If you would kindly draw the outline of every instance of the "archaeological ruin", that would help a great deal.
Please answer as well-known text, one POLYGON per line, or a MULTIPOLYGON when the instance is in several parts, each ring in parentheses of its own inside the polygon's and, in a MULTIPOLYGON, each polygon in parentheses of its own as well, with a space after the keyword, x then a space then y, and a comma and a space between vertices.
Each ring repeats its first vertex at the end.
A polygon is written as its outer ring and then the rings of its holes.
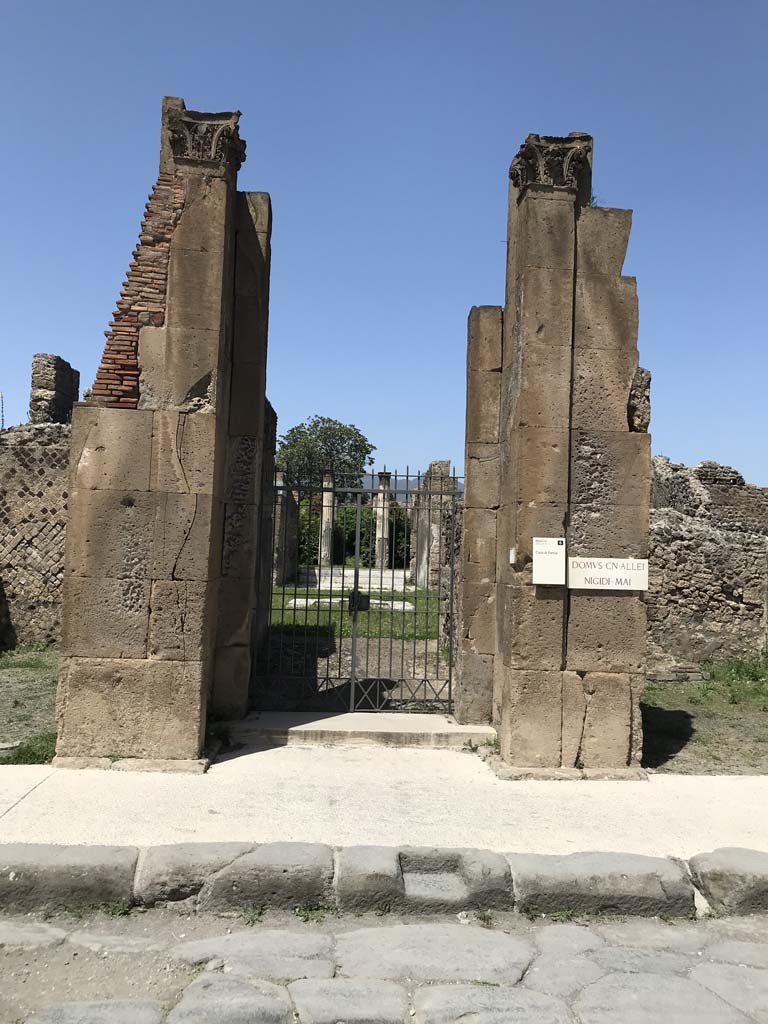
POLYGON ((592 137, 528 136, 510 166, 505 305, 474 307, 468 319, 465 480, 440 458, 417 475, 383 471, 345 480, 329 466, 321 483, 293 480, 275 462, 277 418, 265 395, 272 207, 267 193, 238 191, 237 175, 246 155, 236 112, 202 113, 166 97, 162 109, 160 163, 93 385, 80 402, 78 373, 57 356, 34 356, 29 423, 0 431, 0 650, 19 644, 60 643, 57 764, 75 766, 121 757, 185 764, 202 756, 207 718, 237 720, 253 709, 452 711, 461 723, 493 723, 504 761, 524 769, 597 768, 620 771, 640 764, 642 733, 639 705, 646 677, 690 679, 707 659, 753 654, 768 645, 768 489, 748 485, 736 470, 707 461, 691 469, 650 453, 650 374, 639 365, 637 283, 622 273, 632 211, 597 207, 592 199, 592 137))

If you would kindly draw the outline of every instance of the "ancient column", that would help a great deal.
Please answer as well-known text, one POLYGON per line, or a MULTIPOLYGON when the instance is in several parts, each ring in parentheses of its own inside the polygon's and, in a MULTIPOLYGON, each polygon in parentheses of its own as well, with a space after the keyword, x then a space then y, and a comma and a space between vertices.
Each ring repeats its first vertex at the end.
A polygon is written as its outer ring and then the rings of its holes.
POLYGON ((378 473, 378 492, 375 499, 376 517, 376 534, 375 538, 376 568, 385 570, 389 564, 389 521, 390 499, 390 486, 391 474, 386 471, 378 473))
POLYGON ((242 708, 248 681, 250 626, 255 528, 251 507, 259 503, 267 295, 269 199, 262 194, 238 194, 235 181, 246 150, 238 131, 239 112, 206 113, 187 110, 181 98, 163 100, 160 172, 146 208, 138 243, 116 309, 90 399, 75 407, 72 426, 70 514, 66 541, 61 668, 58 697, 58 760, 65 765, 70 757, 196 759, 201 753, 209 698, 218 701, 220 679, 226 684, 221 706, 242 708), (235 551, 237 535, 247 547, 235 551))
POLYGON ((470 319, 470 387, 467 422, 487 407, 492 423, 467 428, 467 509, 462 554, 464 636, 475 642, 460 677, 457 708, 488 706, 489 689, 487 651, 493 645, 492 715, 499 728, 502 756, 513 765, 536 767, 625 767, 640 760, 639 699, 645 672, 645 605, 641 591, 579 589, 533 583, 533 537, 562 539, 569 557, 641 559, 647 556, 650 485, 650 446, 645 423, 633 414, 638 375, 636 290, 634 278, 621 277, 632 213, 591 206, 592 138, 576 132, 566 138, 530 135, 510 167, 510 182, 506 300, 502 319, 498 454, 493 449, 494 405, 482 402, 483 389, 493 389, 493 363, 481 364, 477 352, 490 352, 491 332, 482 350, 476 338, 481 312, 470 319), (488 620, 487 605, 496 601, 496 637, 476 638, 488 620), (495 596, 486 548, 493 543, 495 519, 496 555, 495 596), (486 473, 484 493, 477 497, 480 474, 486 473))
POLYGON ((319 545, 319 554, 318 563, 320 567, 328 567, 333 565, 333 536, 334 514, 334 476, 331 470, 325 472, 323 477, 319 545))
POLYGON ((273 581, 275 585, 282 586, 294 579, 298 570, 298 507, 292 491, 287 482, 285 473, 278 469, 275 473, 275 493, 273 559, 273 581))

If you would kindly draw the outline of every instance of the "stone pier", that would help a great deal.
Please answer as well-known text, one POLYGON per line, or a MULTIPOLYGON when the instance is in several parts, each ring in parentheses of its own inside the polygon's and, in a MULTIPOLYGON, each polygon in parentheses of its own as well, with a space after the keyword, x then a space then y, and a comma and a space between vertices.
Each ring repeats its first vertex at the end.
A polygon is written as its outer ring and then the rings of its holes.
POLYGON ((625 767, 639 762, 641 742, 639 701, 645 674, 646 613, 643 593, 617 590, 569 590, 566 585, 536 585, 532 578, 533 537, 563 538, 570 556, 647 559, 651 470, 650 459, 648 373, 638 368, 636 283, 621 273, 631 225, 631 211, 591 206, 592 138, 574 132, 565 138, 530 135, 511 165, 505 307, 473 308, 469 321, 465 524, 462 555, 461 665, 456 708, 462 721, 492 720, 498 726, 503 759, 522 767, 625 767))
POLYGON ((247 701, 255 578, 261 516, 266 404, 264 392, 269 283, 270 203, 267 194, 237 192, 237 172, 246 155, 238 130, 239 112, 205 113, 187 110, 179 98, 163 101, 160 172, 150 198, 89 400, 75 407, 72 425, 70 515, 66 541, 61 668, 58 698, 58 763, 78 756, 189 759, 200 757, 209 706, 224 714, 241 714, 247 701))
POLYGON ((389 525, 390 503, 390 487, 391 475, 388 471, 378 472, 378 492, 374 500, 376 515, 376 534, 375 538, 376 568, 383 569, 389 568, 389 525))
POLYGON ((319 544, 318 563, 320 567, 328 567, 333 565, 333 533, 335 502, 334 483, 334 475, 330 470, 324 474, 322 487, 319 544))

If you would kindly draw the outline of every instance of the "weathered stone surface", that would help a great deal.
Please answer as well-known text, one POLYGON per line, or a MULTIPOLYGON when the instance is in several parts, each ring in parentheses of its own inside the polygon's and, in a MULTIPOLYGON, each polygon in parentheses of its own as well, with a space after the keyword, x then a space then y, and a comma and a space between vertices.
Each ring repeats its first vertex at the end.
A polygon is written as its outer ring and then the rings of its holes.
POLYGON ((758 1020, 768 1019, 768 971, 742 965, 722 964, 697 964, 691 973, 690 978, 718 996, 727 1003, 758 1020))
POLYGON ((329 980, 299 980, 288 986, 300 1024, 336 1024, 340 1021, 350 1024, 400 1024, 408 1018, 408 992, 400 986, 390 982, 361 981, 340 978, 329 980))
POLYGON ((0 907, 4 911, 20 912, 79 908, 131 902, 133 875, 138 853, 135 848, 99 846, 64 847, 40 844, 0 844, 0 907))
POLYGON ((165 950, 166 944, 160 939, 153 939, 150 935, 137 936, 104 934, 83 929, 70 933, 66 940, 71 944, 85 948, 93 952, 106 955, 117 954, 137 954, 165 950))
POLYGON ((153 546, 154 560, 152 574, 154 579, 204 581, 216 578, 220 572, 221 545, 224 509, 222 502, 210 495, 196 494, 167 493, 158 496, 158 506, 154 529, 153 546))
POLYGON ((661 926, 661 922, 639 918, 613 922, 595 925, 594 929, 609 946, 630 947, 635 949, 658 950, 667 950, 691 953, 697 953, 703 949, 707 941, 707 930, 702 924, 685 924, 677 921, 672 925, 661 926))
POLYGON ((520 304, 521 310, 518 330, 520 343, 528 350, 533 346, 540 346, 542 352, 549 351, 559 359, 560 355, 553 350, 560 349, 568 353, 569 361, 572 337, 573 297, 573 274, 571 270, 557 270, 534 267, 529 267, 523 271, 520 280, 520 304))
POLYGON ((519 210, 519 237, 517 254, 520 270, 535 267, 559 270, 572 270, 574 263, 574 197, 563 193, 555 202, 542 193, 529 192, 521 203, 519 210))
POLYGON ((648 536, 650 512, 647 502, 634 505, 575 505, 571 507, 567 533, 568 553, 574 556, 644 558, 648 558, 648 536))
POLYGON ((71 493, 69 501, 70 514, 66 534, 66 559, 68 576, 140 580, 148 579, 151 573, 153 524, 156 512, 156 496, 148 492, 102 491, 79 489, 71 493))
POLYGON ((143 658, 146 654, 150 585, 147 580, 65 577, 63 587, 62 649, 65 654, 79 658, 143 658))
POLYGON ((547 427, 522 427, 517 432, 519 440, 517 497, 520 502, 563 503, 568 500, 568 458, 569 448, 567 430, 547 427))
POLYGON ((27 1019, 27 1024, 161 1024, 164 1018, 164 1012, 160 1004, 151 1000, 106 1000, 95 1002, 74 1002, 51 1006, 37 1011, 27 1019))
POLYGON ((553 913, 566 910, 587 914, 606 913, 651 916, 657 915, 690 917, 693 913, 693 889, 687 874, 679 864, 667 859, 615 853, 580 853, 565 856, 509 855, 513 878, 517 909, 524 913, 553 913))
POLYGON ((706 946, 706 957, 712 960, 733 964, 750 966, 768 969, 768 945, 732 939, 706 946))
POLYGON ((500 505, 500 466, 498 445, 488 445, 468 444, 466 453, 465 508, 494 509, 500 505))
POLYGON ((585 206, 580 209, 576 231, 576 255, 578 272, 583 275, 602 274, 617 276, 621 274, 628 244, 632 220, 632 210, 585 206))
POLYGON ((150 475, 152 424, 152 411, 101 408, 80 405, 75 407, 72 423, 72 445, 70 462, 73 487, 88 489, 130 491, 147 491, 150 487, 150 475))
POLYGON ((223 490, 222 479, 223 459, 217 460, 217 419, 214 414, 208 413, 179 412, 174 410, 154 411, 153 422, 151 487, 153 491, 221 495, 223 490))
POLYGON ((699 854, 690 859, 689 864, 694 881, 716 911, 728 913, 751 913, 768 910, 768 853, 740 848, 722 848, 709 853, 699 854))
MULTIPOLYGON (((576 505, 623 505, 647 507, 651 488, 650 439, 649 434, 602 430, 573 430, 572 435, 571 472, 571 504, 576 505)), ((544 500, 562 500, 557 498, 544 500)))
POLYGON ((78 658, 67 658, 61 667, 57 711, 59 727, 57 754, 61 756, 150 757, 177 759, 197 759, 200 753, 204 728, 203 697, 207 684, 203 665, 195 662, 78 658))
POLYGON ((582 672, 602 672, 635 673, 644 671, 647 640, 646 608, 642 597, 631 592, 571 591, 567 631, 567 669, 582 672))
POLYGON ((466 438, 471 443, 480 443, 497 444, 499 439, 499 413, 501 373, 497 371, 472 370, 468 371, 467 392, 466 438))
POLYGON ((33 922, 0 921, 0 948, 9 947, 32 948, 54 946, 60 944, 66 937, 66 931, 51 925, 33 922))
POLYGON ((631 384, 627 406, 627 415, 629 430, 640 432, 647 432, 651 418, 651 400, 650 396, 651 382, 651 372, 639 366, 635 371, 631 384))
POLYGON ((185 991, 180 1002, 167 1018, 167 1024, 247 1024, 257 1021, 261 1024, 293 1024, 293 1013, 289 997, 284 989, 265 981, 250 983, 238 978, 220 976, 208 973, 204 975, 191 984, 185 991))
POLYGON ((637 368, 637 355, 633 350, 624 348, 616 349, 577 347, 574 352, 573 362, 572 424, 574 429, 608 431, 629 431, 628 403, 637 368))
POLYGON ((293 908, 299 904, 321 903, 329 896, 333 875, 333 854, 330 847, 314 844, 286 842, 267 844, 239 858, 207 882, 200 895, 201 909, 218 910, 241 909, 245 906, 260 906, 266 904, 293 908))
POLYGON ((481 306, 470 309, 468 321, 468 346, 467 351, 468 369, 487 371, 500 370, 502 358, 501 349, 502 317, 502 308, 497 306, 481 306))
MULTIPOLYGON (((533 550, 533 537, 565 537, 566 503, 536 502, 518 502, 515 511, 515 561, 509 572, 519 572, 532 562, 533 550)), ((508 551, 501 553, 508 556, 503 560, 509 565, 508 551)), ((505 582, 512 582, 509 578, 505 582)))
POLYGON ((456 716, 458 721, 463 724, 491 723, 492 719, 492 706, 494 671, 494 659, 492 655, 481 655, 468 651, 461 651, 456 667, 456 716))
POLYGON ((570 923, 553 923, 541 928, 536 935, 536 944, 543 955, 558 959, 565 957, 570 958, 600 947, 604 945, 604 939, 587 926, 570 923))
POLYGON ((462 592, 462 620, 461 639, 463 647, 475 653, 492 655, 496 650, 496 601, 497 589, 494 583, 477 584, 465 582, 462 592))
MULTIPOLYGON (((537 428, 562 431, 567 430, 570 418, 571 352, 570 347, 532 343, 524 346, 519 372, 519 393, 515 401, 514 424, 518 429, 537 428)), ((531 441, 535 435, 528 434, 522 444, 531 441)))
POLYGON ((561 763, 562 673, 558 671, 528 671, 508 668, 504 665, 501 716, 499 730, 500 748, 503 759, 514 765, 530 767, 559 767, 561 763))
POLYGON ((211 697, 211 709, 219 718, 232 719, 240 718, 247 712, 249 683, 251 674, 252 654, 250 645, 220 647, 215 651, 214 687, 211 697))
POLYGON ((521 989, 512 990, 486 987, 481 985, 457 985, 453 986, 435 986, 419 989, 414 998, 415 1024, 455 1024, 470 1021, 474 1024, 571 1024, 572 1019, 566 1005, 561 1001, 550 996, 521 989))
POLYGON ((337 854, 336 895, 342 911, 390 910, 402 900, 405 891, 398 850, 392 847, 366 846, 343 847, 337 854))
POLYGON ((511 877, 506 859, 493 851, 440 848, 407 847, 401 850, 399 859, 404 881, 405 892, 404 905, 407 909, 428 912, 450 911, 463 908, 484 909, 511 909, 513 904, 511 877))
POLYGON ((188 329, 220 331, 223 306, 224 255, 220 253, 208 253, 172 244, 168 274, 168 292, 172 297, 167 316, 168 325, 173 330, 188 329))
POLYGON ((487 509, 467 508, 462 519, 466 538, 462 548, 461 572, 463 580, 469 583, 493 583, 496 579, 496 530, 497 512, 487 509))
POLYGON ((373 928, 350 931, 339 935, 337 941, 337 956, 341 975, 362 978, 403 979, 408 978, 418 982, 435 981, 470 981, 512 985, 519 980, 533 955, 533 949, 526 941, 499 932, 456 925, 433 924, 391 926, 387 931, 387 943, 382 945, 380 929, 373 928))
POLYGON ((682 978, 661 976, 656 974, 630 974, 618 973, 609 975, 589 986, 577 997, 574 1007, 581 1024, 658 1024, 659 1020, 673 1021, 677 1024, 747 1024, 747 1019, 740 1013, 693 982, 682 978))
POLYGON ((577 274, 575 292, 574 345, 576 349, 586 347, 621 349, 629 352, 636 351, 638 330, 637 281, 632 277, 616 277, 599 274, 577 274))
POLYGON ((151 587, 149 629, 147 639, 147 654, 150 659, 202 662, 209 652, 214 630, 215 620, 212 610, 215 606, 214 583, 182 581, 154 581, 151 587))
POLYGON ((216 873, 239 857, 251 850, 252 845, 240 843, 178 843, 167 845, 154 846, 142 851, 138 861, 134 883, 134 895, 138 904, 145 906, 152 906, 168 901, 183 900, 198 893, 207 877, 216 873))
POLYGON ((240 932, 182 943, 169 950, 173 960, 199 967, 212 961, 223 961, 228 971, 238 976, 282 982, 305 978, 329 978, 333 976, 333 963, 332 942, 329 936, 274 929, 265 929, 249 933, 240 932))
POLYGON ((606 969, 583 956, 562 956, 544 955, 536 959, 527 972, 522 983, 526 988, 564 999, 570 999, 584 987, 596 981, 607 973, 606 969))
POLYGON ((633 710, 631 681, 628 674, 587 672, 582 680, 585 703, 582 733, 579 744, 579 760, 584 767, 596 768, 624 767, 631 762, 631 747, 633 710))
POLYGON ((515 586, 499 585, 497 589, 499 605, 499 638, 498 651, 506 665, 512 668, 533 671, 558 671, 562 665, 565 587, 515 586))
POLYGON ((591 961, 603 968, 605 973, 613 972, 673 975, 686 975, 699 961, 688 954, 677 952, 624 948, 606 948, 591 952, 590 957, 591 961))

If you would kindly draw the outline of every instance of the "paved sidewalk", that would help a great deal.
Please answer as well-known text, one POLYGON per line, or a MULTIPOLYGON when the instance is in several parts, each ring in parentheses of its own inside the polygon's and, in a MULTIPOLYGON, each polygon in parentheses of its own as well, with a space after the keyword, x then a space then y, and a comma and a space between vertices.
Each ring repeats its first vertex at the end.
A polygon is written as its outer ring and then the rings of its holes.
POLYGON ((307 841, 343 846, 352 844, 453 846, 536 853, 569 853, 591 849, 684 858, 729 845, 768 851, 768 776, 705 777, 656 775, 645 781, 500 781, 478 757, 462 751, 368 747, 306 747, 290 746, 235 755, 199 775, 56 769, 48 766, 0 766, 0 842, 139 845, 197 841, 307 841))
POLYGON ((247 1021, 275 1024, 407 1024, 575 1024, 755 1024, 768 1020, 768 917, 734 918, 671 925, 658 920, 594 920, 581 923, 529 922, 517 915, 486 913, 403 921, 391 915, 334 918, 300 907, 297 914, 244 919, 154 911, 122 917, 0 918, 0 1024, 242 1024, 247 1021))

